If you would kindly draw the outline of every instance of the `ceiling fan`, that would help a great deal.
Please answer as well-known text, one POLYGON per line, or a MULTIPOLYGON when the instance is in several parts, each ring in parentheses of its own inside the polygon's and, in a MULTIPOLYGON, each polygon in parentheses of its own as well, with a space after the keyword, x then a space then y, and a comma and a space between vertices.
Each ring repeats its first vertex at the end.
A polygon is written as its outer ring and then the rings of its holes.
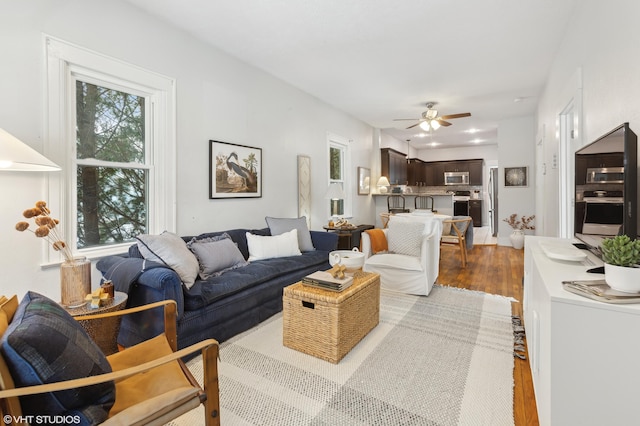
MULTIPOLYGON (((422 113, 422 118, 418 119, 418 122, 406 128, 409 129, 419 125, 424 131, 428 131, 431 129, 435 130, 442 126, 449 126, 453 124, 445 120, 467 117, 471 116, 470 112, 465 113, 451 114, 440 116, 438 116, 438 111, 432 108, 437 104, 434 102, 428 102, 426 105, 428 109, 422 113)), ((413 121, 417 119, 394 119, 394 121, 405 121, 409 120, 413 121)))

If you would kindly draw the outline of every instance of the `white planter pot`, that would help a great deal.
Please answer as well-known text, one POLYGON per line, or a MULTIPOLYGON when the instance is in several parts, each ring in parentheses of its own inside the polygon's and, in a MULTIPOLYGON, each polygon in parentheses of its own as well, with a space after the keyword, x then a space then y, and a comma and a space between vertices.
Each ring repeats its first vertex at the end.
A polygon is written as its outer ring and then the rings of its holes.
POLYGON ((513 230, 512 234, 510 236, 511 243, 514 248, 517 249, 523 249, 524 245, 524 231, 522 230, 513 230))
POLYGON ((640 268, 632 267, 623 267, 605 263, 605 281, 612 289, 623 292, 630 293, 640 293, 640 268))

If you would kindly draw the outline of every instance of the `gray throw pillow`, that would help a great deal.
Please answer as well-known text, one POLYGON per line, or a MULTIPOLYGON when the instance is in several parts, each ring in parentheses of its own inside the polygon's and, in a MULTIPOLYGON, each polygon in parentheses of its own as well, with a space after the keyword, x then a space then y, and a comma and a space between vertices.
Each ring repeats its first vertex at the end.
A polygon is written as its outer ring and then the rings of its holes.
POLYGON ((194 238, 187 244, 188 248, 192 251, 198 260, 199 266, 199 272, 201 279, 205 280, 211 277, 219 276, 225 272, 234 269, 247 265, 249 263, 245 260, 236 243, 234 243, 226 233, 224 235, 215 237, 199 239, 194 238))
POLYGON ((279 235, 292 230, 293 229, 297 229, 298 241, 300 251, 304 252, 313 251, 315 250, 307 224, 305 215, 299 218, 282 218, 266 217, 265 219, 272 235, 279 235))
POLYGON ((138 247, 142 255, 145 259, 155 261, 166 265, 173 269, 179 276, 184 285, 188 288, 192 287, 198 275, 199 269, 198 261, 194 254, 188 249, 184 240, 175 234, 166 231, 159 235, 154 235, 144 234, 136 237, 138 247))

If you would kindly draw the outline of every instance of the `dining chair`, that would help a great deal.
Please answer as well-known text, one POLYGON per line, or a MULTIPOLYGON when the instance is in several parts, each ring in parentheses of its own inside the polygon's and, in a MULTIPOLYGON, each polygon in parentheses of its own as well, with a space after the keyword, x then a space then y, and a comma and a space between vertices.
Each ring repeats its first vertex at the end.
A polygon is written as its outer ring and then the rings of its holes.
POLYGON ((472 231, 472 218, 468 216, 456 216, 451 219, 447 219, 443 220, 443 233, 440 241, 441 245, 451 245, 456 246, 460 249, 461 263, 462 267, 466 269, 468 256, 467 247, 468 240, 467 237, 467 233, 472 231))
POLYGON ((74 423, 89 424, 140 425, 162 425, 202 404, 205 406, 203 425, 219 425, 219 390, 217 365, 218 342, 211 338, 177 351, 176 324, 176 301, 170 300, 118 311, 72 318, 60 305, 45 296, 29 291, 19 305, 15 295, 9 298, 0 295, 0 412, 3 419, 16 419, 33 415, 72 418, 74 423), (88 321, 138 313, 146 309, 164 309, 164 333, 108 356, 104 355, 76 320, 88 321), (201 352, 203 360, 202 387, 181 360, 195 352, 201 352))
POLYGON ((387 197, 388 211, 390 213, 406 213, 410 211, 409 209, 405 208, 405 197, 402 195, 390 195, 387 197))
POLYGON ((434 198, 430 196, 416 196, 415 199, 415 209, 418 210, 430 210, 434 213, 437 213, 434 209, 434 198))
POLYGON ((390 213, 382 212, 381 214, 380 212, 380 217, 383 230, 384 228, 385 230, 388 226, 388 223, 391 215, 393 215, 390 213))

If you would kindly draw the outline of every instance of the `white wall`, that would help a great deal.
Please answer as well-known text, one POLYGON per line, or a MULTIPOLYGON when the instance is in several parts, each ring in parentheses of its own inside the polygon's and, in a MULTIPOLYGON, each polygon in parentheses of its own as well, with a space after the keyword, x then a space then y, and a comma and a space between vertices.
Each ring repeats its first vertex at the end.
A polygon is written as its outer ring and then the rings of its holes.
MULTIPOLYGON (((546 198, 551 200, 544 207, 545 235, 558 236, 559 169, 553 169, 554 157, 559 153, 558 117, 570 96, 577 91, 576 86, 581 86, 582 112, 580 144, 587 144, 624 122, 628 122, 637 135, 640 131, 640 66, 638 20, 640 13, 640 3, 632 0, 614 0, 604 3, 593 0, 581 1, 567 30, 565 39, 559 47, 538 106, 537 128, 544 145, 542 160, 546 164, 547 176, 539 176, 546 198), (581 75, 581 81, 577 82, 576 75, 581 75)), ((568 206, 568 211, 573 211, 573 206, 568 206)))
POLYGON ((499 122, 498 130, 498 176, 499 180, 498 197, 498 245, 512 245, 509 239, 512 229, 504 220, 514 213, 521 217, 535 214, 535 188, 534 184, 535 162, 535 126, 533 117, 522 117, 499 122), (504 171, 505 167, 520 167, 522 166, 528 167, 528 185, 524 187, 505 187, 504 171))
MULTIPOLYGON (((31 0, 23 2, 3 2, 0 18, 0 51, 3 57, 0 72, 0 126, 42 153, 46 151, 44 120, 44 53, 42 37, 44 33, 177 79, 177 232, 184 235, 240 227, 265 227, 264 216, 297 216, 297 154, 311 155, 312 185, 312 229, 319 229, 326 222, 328 209, 324 197, 328 182, 326 144, 328 131, 351 141, 352 163, 347 169, 354 180, 357 166, 372 167, 374 129, 283 82, 200 42, 183 32, 176 30, 120 1, 74 0, 31 0), (208 143, 211 139, 259 147, 263 150, 263 197, 258 199, 208 200, 208 143)), ((0 173, 0 186, 4 200, 0 209, 1 236, 5 243, 0 250, 0 293, 23 295, 27 289, 35 290, 54 298, 59 298, 58 268, 40 269, 42 243, 31 235, 17 233, 13 228, 23 210, 39 199, 46 199, 45 173, 16 174, 0 173)), ((374 211, 371 196, 358 196, 353 185, 354 223, 374 223, 374 211)), ((94 273, 94 287, 99 277, 94 273)))

